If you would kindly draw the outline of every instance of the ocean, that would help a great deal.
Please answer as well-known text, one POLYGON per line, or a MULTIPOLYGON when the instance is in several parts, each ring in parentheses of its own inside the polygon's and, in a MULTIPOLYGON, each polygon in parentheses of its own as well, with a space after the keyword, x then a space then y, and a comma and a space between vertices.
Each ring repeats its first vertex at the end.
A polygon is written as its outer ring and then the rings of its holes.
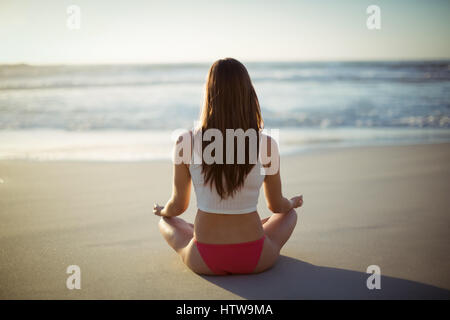
MULTIPOLYGON (((194 127, 202 105, 204 85, 209 64, 149 64, 143 65, 72 65, 50 66, 6 65, 0 66, 0 159, 108 161, 143 161, 170 158, 173 132, 178 129, 194 127)), ((360 146, 450 142, 450 61, 409 61, 405 62, 245 62, 259 99, 266 129, 280 129, 279 143, 282 154, 293 154, 320 149, 360 146)))

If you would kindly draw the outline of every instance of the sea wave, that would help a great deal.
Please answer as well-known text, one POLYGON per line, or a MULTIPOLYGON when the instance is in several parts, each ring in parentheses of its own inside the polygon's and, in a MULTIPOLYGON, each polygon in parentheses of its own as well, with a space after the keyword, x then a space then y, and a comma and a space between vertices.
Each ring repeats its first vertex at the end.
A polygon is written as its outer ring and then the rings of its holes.
MULTIPOLYGON (((198 118, 203 100, 204 83, 209 64, 167 64, 163 65, 131 65, 33 66, 26 65, 0 66, 0 130, 23 130, 41 128, 77 131, 104 130, 140 130, 171 129, 191 126, 198 118)), ((257 93, 266 125, 273 127, 326 128, 345 127, 366 128, 381 127, 450 128, 450 61, 417 61, 413 62, 360 62, 246 63, 257 93)))
MULTIPOLYGON (((209 66, 205 64, 169 64, 167 65, 90 65, 37 66, 29 65, 0 65, 0 90, 67 88, 105 87, 122 86, 146 86, 166 84, 181 85, 203 83, 209 66)), ((369 83, 374 82, 402 82, 411 83, 450 81, 450 63, 446 61, 421 62, 353 62, 331 63, 249 63, 247 68, 251 71, 253 82, 331 82, 342 81, 353 82, 364 81, 369 83)))

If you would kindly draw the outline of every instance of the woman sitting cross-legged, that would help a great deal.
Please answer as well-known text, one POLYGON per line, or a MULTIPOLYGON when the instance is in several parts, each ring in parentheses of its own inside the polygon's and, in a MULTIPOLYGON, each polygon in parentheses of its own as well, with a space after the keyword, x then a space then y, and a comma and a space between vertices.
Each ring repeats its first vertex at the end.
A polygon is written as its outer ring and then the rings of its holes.
POLYGON ((268 269, 275 264, 281 249, 293 232, 297 221, 297 214, 294 209, 303 205, 302 195, 288 199, 282 196, 278 149, 275 140, 262 133, 263 123, 258 99, 246 68, 238 60, 227 58, 216 61, 210 68, 206 82, 205 97, 199 128, 180 136, 176 147, 182 144, 190 146, 182 150, 185 155, 189 154, 190 161, 178 162, 174 163, 173 192, 172 196, 165 206, 154 205, 153 213, 161 217, 158 228, 169 245, 180 255, 184 263, 193 271, 199 274, 214 275, 258 273, 268 269), (192 180, 194 186, 198 208, 194 224, 190 224, 178 217, 188 208, 192 180), (257 211, 257 203, 260 189, 263 184, 268 208, 274 213, 269 218, 261 220, 257 211), (236 142, 239 138, 226 134, 231 128, 234 133, 256 133, 256 139, 244 138, 244 148, 240 149, 237 143, 230 143, 230 139, 236 142), (222 139, 204 138, 208 130, 222 134, 222 139), (219 157, 222 149, 222 161, 204 161, 205 155, 219 157), (221 141, 223 145, 211 152, 211 144, 221 141), (201 161, 191 161, 201 153, 201 161), (196 137, 203 137, 198 144, 196 137), (252 158, 252 152, 257 152, 256 156, 252 158))

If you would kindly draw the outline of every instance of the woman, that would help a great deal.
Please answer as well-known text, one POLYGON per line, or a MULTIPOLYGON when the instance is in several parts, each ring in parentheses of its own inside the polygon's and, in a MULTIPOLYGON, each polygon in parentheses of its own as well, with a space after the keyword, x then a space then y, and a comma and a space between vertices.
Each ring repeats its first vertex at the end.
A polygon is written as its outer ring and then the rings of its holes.
MULTIPOLYGON (((229 58, 216 61, 209 70, 205 91, 205 99, 200 122, 200 129, 180 137, 177 143, 188 142, 194 151, 210 151, 207 140, 196 146, 194 137, 213 129, 223 134, 223 158, 238 160, 239 156, 230 153, 237 151, 237 146, 228 143, 236 138, 226 136, 226 129, 257 131, 256 149, 259 155, 257 163, 249 161, 255 148, 255 140, 245 139, 244 157, 245 161, 229 163, 204 161, 200 164, 193 161, 174 164, 174 180, 172 197, 163 208, 155 204, 153 213, 162 217, 159 223, 159 229, 166 241, 181 257, 184 263, 193 271, 199 274, 214 275, 258 273, 268 269, 274 265, 282 248, 292 233, 297 221, 297 215, 294 209, 300 207, 303 202, 302 196, 286 199, 282 194, 279 168, 270 174, 263 174, 271 164, 272 156, 278 157, 276 143, 268 137, 269 143, 261 143, 263 123, 258 100, 246 68, 237 60, 229 58), (189 205, 191 179, 196 193, 198 209, 194 225, 176 217, 184 212, 189 205), (256 210, 259 191, 263 183, 268 207, 275 214, 261 221, 256 210)), ((220 152, 219 148, 209 155, 217 156, 220 152)), ((278 158, 274 162, 279 163, 278 158)))

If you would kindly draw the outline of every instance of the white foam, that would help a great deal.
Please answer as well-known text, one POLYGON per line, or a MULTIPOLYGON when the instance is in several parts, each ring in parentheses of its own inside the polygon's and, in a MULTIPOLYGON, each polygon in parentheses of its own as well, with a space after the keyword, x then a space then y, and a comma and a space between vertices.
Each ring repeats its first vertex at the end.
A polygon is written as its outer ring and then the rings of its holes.
MULTIPOLYGON (((173 130, 124 131, 112 130, 84 131, 71 131, 40 129, 33 130, 6 130, 0 131, 0 160, 13 159, 18 159, 42 161, 142 161, 167 160, 171 158, 173 143, 173 130)), ((450 129, 384 128, 281 128, 279 138, 280 152, 285 155, 298 153, 319 148, 323 149, 340 147, 421 143, 450 142, 450 129)))

